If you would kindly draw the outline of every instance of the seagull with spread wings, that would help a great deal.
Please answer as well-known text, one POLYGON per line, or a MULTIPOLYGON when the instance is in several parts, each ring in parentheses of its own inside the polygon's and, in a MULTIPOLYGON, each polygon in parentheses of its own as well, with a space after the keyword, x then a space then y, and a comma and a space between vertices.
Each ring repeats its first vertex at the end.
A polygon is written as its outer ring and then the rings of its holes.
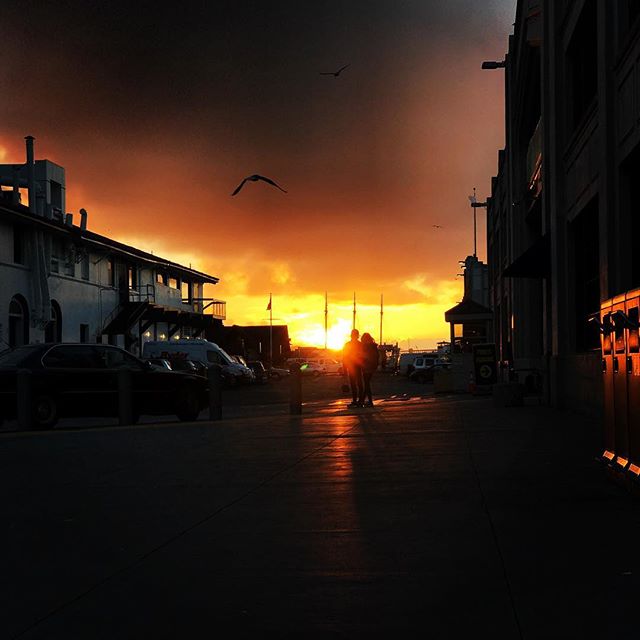
POLYGON ((350 66, 350 64, 347 64, 342 67, 338 70, 334 72, 320 72, 320 75, 333 75, 334 77, 338 77, 343 70, 350 66))
POLYGON ((441 225, 433 224, 432 227, 440 229, 443 228, 441 225))
POLYGON ((261 180, 266 182, 277 188, 287 194, 287 191, 283 189, 274 181, 266 177, 256 174, 244 178, 241 182, 231 195, 234 196, 239 192, 247 181, 251 181, 255 182, 261 180))

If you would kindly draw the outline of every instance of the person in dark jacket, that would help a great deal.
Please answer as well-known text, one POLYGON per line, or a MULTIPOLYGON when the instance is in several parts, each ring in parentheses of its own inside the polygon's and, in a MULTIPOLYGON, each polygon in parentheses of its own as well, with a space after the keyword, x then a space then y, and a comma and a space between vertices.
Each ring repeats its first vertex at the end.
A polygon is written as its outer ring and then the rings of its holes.
POLYGON ((343 367, 348 377, 353 400, 349 407, 358 407, 363 406, 364 391, 363 382, 363 372, 362 345, 359 339, 359 332, 356 328, 351 331, 351 340, 344 345, 343 350, 343 367))
POLYGON ((378 369, 379 357, 378 347, 371 335, 365 332, 361 337, 363 369, 363 394, 361 397, 361 402, 362 406, 366 406, 373 407, 373 402, 372 393, 370 384, 373 373, 378 369))

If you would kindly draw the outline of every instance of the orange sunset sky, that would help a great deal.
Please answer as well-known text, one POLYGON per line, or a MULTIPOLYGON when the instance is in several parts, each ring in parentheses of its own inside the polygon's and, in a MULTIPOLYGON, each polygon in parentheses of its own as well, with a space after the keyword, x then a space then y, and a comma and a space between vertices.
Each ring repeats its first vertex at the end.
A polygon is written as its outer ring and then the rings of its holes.
MULTIPOLYGON (((380 294, 385 298, 384 341, 398 341, 402 347, 430 347, 449 336, 443 313, 463 297, 458 261, 473 251, 473 216, 467 197, 476 186, 480 200, 486 197, 504 139, 503 71, 481 71, 482 60, 502 60, 515 16, 515 0, 476 1, 451 0, 433 1, 395 0, 295 2, 185 2, 162 10, 157 3, 91 2, 34 3, 4 2, 0 33, 4 48, 0 108, 0 162, 24 162, 24 135, 36 136, 36 158, 48 158, 67 168, 67 211, 88 210, 90 229, 219 277, 220 283, 205 293, 227 301, 227 324, 268 324, 268 297, 272 291, 274 323, 288 323, 293 344, 323 344, 324 292, 329 296, 330 345, 342 345, 350 329, 353 291, 358 295, 358 327, 378 338, 380 294), (245 176, 256 173, 271 177, 287 190, 286 194, 264 183, 247 183, 236 197, 229 195, 245 176), (339 77, 319 75, 350 64, 339 77)), ((485 257, 485 212, 479 210, 479 257, 485 257)))

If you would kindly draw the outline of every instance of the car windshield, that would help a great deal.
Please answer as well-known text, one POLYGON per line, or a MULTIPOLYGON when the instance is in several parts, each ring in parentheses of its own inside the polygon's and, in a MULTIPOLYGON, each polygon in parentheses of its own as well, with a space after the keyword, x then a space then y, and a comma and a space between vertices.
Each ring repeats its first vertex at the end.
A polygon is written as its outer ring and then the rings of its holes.
POLYGON ((30 356, 40 348, 38 346, 28 345, 18 347, 12 350, 2 352, 0 355, 0 367, 12 367, 22 363, 30 356))
POLYGON ((219 352, 223 357, 224 360, 226 360, 226 364, 231 364, 235 363, 237 364, 229 354, 221 348, 219 348, 219 352))

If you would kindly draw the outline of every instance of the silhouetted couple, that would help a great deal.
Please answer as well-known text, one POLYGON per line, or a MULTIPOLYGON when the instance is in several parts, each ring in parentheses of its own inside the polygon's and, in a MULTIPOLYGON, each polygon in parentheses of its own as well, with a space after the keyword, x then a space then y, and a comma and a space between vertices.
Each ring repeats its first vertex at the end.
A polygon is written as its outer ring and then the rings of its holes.
POLYGON ((343 352, 343 367, 348 377, 352 396, 352 401, 349 407, 356 407, 373 406, 373 401, 370 383, 373 374, 378 366, 378 347, 369 333, 364 333, 359 341, 359 331, 355 328, 351 333, 351 340, 344 345, 343 352))

